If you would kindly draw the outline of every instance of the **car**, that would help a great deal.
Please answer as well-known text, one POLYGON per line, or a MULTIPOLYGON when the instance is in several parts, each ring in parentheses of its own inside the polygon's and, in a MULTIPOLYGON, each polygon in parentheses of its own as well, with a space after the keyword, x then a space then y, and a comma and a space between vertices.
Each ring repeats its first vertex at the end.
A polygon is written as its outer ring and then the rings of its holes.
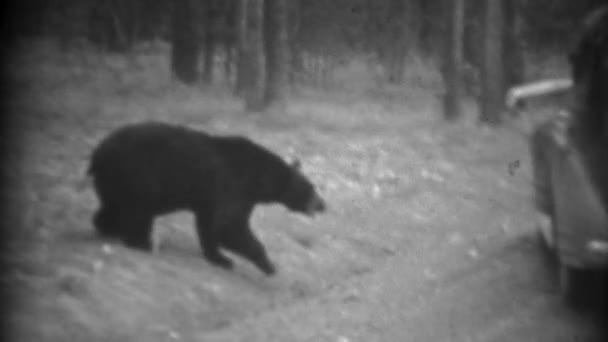
POLYGON ((557 267, 560 289, 568 304, 579 307, 599 300, 606 295, 607 286, 605 273, 608 269, 608 222, 606 190, 604 179, 608 174, 608 148, 578 142, 570 133, 573 123, 572 117, 566 113, 554 117, 538 126, 534 131, 530 140, 530 148, 532 157, 534 192, 538 231, 542 242, 557 267))
POLYGON ((568 92, 570 101, 567 106, 534 128, 530 136, 529 145, 532 158, 534 193, 538 232, 544 247, 556 266, 561 292, 568 303, 577 308, 594 306, 605 308, 608 301, 608 89, 608 6, 601 6, 586 18, 579 38, 570 55, 571 76, 567 78, 537 81, 512 88, 507 94, 507 106, 512 108, 528 98, 554 94, 558 92, 568 92))

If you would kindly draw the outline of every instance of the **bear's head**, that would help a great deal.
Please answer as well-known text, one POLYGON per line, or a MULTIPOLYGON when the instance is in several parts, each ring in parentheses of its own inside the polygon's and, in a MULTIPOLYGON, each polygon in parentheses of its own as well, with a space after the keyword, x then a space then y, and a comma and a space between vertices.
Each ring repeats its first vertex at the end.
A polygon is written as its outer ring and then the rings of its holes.
POLYGON ((290 177, 281 202, 289 209, 296 212, 302 213, 306 215, 313 216, 326 210, 326 203, 317 192, 314 186, 300 171, 300 162, 296 159, 290 166, 291 170, 290 177))

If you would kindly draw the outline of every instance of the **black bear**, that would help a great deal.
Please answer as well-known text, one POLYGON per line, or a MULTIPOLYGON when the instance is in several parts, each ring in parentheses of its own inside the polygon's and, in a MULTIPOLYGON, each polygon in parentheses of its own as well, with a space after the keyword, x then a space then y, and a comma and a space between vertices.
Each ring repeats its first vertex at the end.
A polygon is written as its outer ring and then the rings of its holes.
POLYGON ((89 169, 100 204, 99 210, 95 213, 93 222, 97 232, 104 236, 120 238, 129 247, 151 250, 151 233, 153 220, 155 216, 183 209, 192 211, 195 216, 198 238, 206 259, 213 264, 230 269, 233 262, 220 252, 220 246, 249 260, 268 275, 275 273, 275 268, 267 256, 265 249, 249 228, 249 219, 255 204, 270 203, 281 203, 290 210, 312 216, 325 210, 325 203, 309 180, 299 170, 299 163, 290 166, 274 153, 244 137, 234 136, 214 136, 184 127, 156 122, 148 122, 123 127, 108 136, 93 152, 89 169))

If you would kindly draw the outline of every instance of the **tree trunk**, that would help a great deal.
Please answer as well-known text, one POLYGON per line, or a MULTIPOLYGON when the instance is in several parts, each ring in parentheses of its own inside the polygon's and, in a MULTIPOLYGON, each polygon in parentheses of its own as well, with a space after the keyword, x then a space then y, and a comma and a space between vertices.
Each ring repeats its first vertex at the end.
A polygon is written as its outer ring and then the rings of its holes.
POLYGON ((265 9, 264 27, 266 55, 266 86, 264 102, 266 106, 277 105, 284 105, 286 99, 287 83, 288 57, 287 55, 288 45, 287 20, 287 4, 286 0, 265 0, 265 9))
POLYGON ((182 0, 180 1, 174 1, 173 17, 172 52, 171 57, 172 69, 176 77, 181 81, 187 84, 192 84, 198 79, 198 70, 197 66, 200 47, 200 31, 198 26, 200 18, 200 8, 197 0, 182 0))
POLYGON ((387 78, 388 82, 394 84, 399 84, 403 82, 405 64, 404 66, 407 49, 407 44, 410 37, 408 36, 409 30, 407 12, 412 6, 401 0, 392 0, 389 4, 390 8, 389 15, 390 24, 389 29, 391 33, 389 38, 390 46, 387 47, 387 61, 386 65, 388 73, 387 78))
POLYGON ((432 11, 429 2, 423 0, 418 2, 418 4, 420 7, 420 28, 418 32, 418 38, 417 38, 419 50, 425 54, 429 54, 432 50, 432 42, 431 44, 432 30, 433 22, 430 20, 432 11))
POLYGON ((120 52, 124 52, 132 45, 131 34, 136 28, 135 12, 131 11, 135 5, 132 1, 122 1, 118 2, 114 1, 96 2, 92 3, 89 14, 88 31, 88 37, 92 42, 112 51, 120 52))
POLYGON ((523 40, 522 35, 522 29, 523 21, 521 17, 521 1, 517 0, 510 0, 505 3, 505 49, 505 86, 506 88, 523 83, 525 73, 523 40))
POLYGON ((302 78, 300 77, 304 72, 304 64, 301 47, 299 42, 301 27, 302 0, 288 1, 287 15, 289 23, 287 28, 288 32, 288 47, 289 51, 288 56, 289 60, 287 69, 288 73, 287 77, 290 84, 294 84, 302 78))
POLYGON ((219 42, 217 43, 222 45, 224 50, 224 65, 225 78, 228 83, 232 82, 233 72, 236 68, 237 59, 236 57, 237 53, 238 29, 239 20, 238 19, 238 14, 239 0, 229 0, 229 3, 225 17, 224 24, 221 33, 218 37, 219 42))
POLYGON ((241 80, 242 92, 245 102, 245 109, 248 111, 261 111, 264 106, 264 92, 265 76, 263 33, 263 9, 264 0, 247 0, 247 4, 245 16, 246 24, 241 50, 240 63, 239 62, 241 80))
POLYGON ((247 29, 247 15, 249 4, 249 0, 237 0, 236 16, 237 28, 237 35, 236 39, 237 45, 236 49, 237 53, 236 77, 234 93, 239 96, 243 95, 245 87, 245 75, 247 67, 246 59, 247 29))
POLYGON ((215 21, 216 19, 214 14, 213 1, 205 0, 204 17, 204 24, 205 28, 204 33, 204 56, 202 77, 204 82, 209 84, 213 82, 215 48, 216 42, 215 21))
POLYGON ((504 83, 503 40, 504 21, 503 12, 504 0, 486 0, 485 20, 484 25, 485 29, 484 36, 484 50, 482 74, 482 88, 480 121, 491 125, 500 124, 502 113, 504 109, 504 99, 505 87, 504 83))
POLYGON ((446 91, 443 102, 444 108, 444 115, 447 120, 454 120, 462 117, 462 104, 464 92, 463 89, 463 75, 462 75, 464 60, 463 46, 464 36, 465 0, 449 0, 449 28, 446 37, 447 40, 443 75, 446 91))

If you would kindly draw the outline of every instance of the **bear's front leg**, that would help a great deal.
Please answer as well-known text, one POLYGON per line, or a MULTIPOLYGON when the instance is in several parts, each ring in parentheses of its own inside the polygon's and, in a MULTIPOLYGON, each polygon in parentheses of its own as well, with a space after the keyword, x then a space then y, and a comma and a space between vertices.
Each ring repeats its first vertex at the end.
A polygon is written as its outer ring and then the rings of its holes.
POLYGON ((265 249, 261 242, 257 239, 251 230, 247 221, 248 220, 242 221, 240 222, 236 222, 223 228, 221 232, 221 238, 220 242, 222 246, 238 255, 242 256, 251 262, 267 275, 272 275, 276 273, 276 269, 275 267, 268 257, 265 249))
POLYGON ((203 250, 204 256, 210 263, 226 269, 233 269, 233 262, 227 257, 220 252, 219 247, 217 230, 210 215, 204 212, 198 211, 200 212, 196 212, 196 226, 200 245, 203 250))

